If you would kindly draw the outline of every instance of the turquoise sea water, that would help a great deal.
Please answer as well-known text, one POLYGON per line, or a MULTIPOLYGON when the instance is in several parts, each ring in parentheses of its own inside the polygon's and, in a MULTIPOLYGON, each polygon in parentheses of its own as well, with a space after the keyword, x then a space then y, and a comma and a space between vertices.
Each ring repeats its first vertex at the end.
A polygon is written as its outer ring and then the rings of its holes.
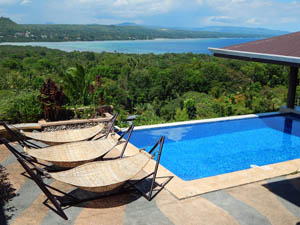
POLYGON ((280 162, 296 159, 300 157, 300 117, 293 114, 287 114, 283 115, 271 116, 264 117, 217 122, 159 128, 139 130, 134 131, 129 141, 141 149, 156 141, 163 134, 166 138, 162 153, 161 164, 165 167, 184 180, 192 180, 227 173, 280 162))
POLYGON ((207 47, 223 47, 247 42, 257 40, 253 38, 204 38, 200 39, 168 39, 146 40, 124 41, 95 41, 73 42, 38 42, 12 43, 0 43, 0 45, 6 45, 29 46, 39 46, 66 51, 68 52, 77 50, 75 51, 109 52, 132 53, 144 54, 149 53, 159 54, 168 53, 190 53, 188 52, 197 53, 210 53, 207 47))

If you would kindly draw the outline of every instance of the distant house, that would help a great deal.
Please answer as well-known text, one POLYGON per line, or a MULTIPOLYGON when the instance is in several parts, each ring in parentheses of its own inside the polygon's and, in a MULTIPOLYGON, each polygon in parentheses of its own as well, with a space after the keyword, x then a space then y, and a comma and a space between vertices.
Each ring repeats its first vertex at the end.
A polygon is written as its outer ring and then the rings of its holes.
POLYGON ((28 38, 32 35, 29 34, 32 34, 28 31, 26 31, 25 36, 27 38, 28 38))
POLYGON ((130 115, 127 117, 127 121, 132 121, 136 119, 139 115, 130 115))
POLYGON ((140 115, 129 115, 126 120, 129 125, 131 125, 135 119, 138 119, 136 118, 140 115))

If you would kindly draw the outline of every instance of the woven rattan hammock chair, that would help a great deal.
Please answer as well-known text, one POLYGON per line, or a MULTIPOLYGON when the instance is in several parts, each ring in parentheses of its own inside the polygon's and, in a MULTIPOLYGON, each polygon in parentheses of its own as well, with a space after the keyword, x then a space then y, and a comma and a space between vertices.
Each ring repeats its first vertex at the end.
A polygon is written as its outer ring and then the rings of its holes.
MULTIPOLYGON (((106 161, 91 162, 69 170, 55 173, 49 173, 50 177, 62 182, 88 191, 101 193, 113 190, 120 187, 140 173, 142 170, 154 156, 158 153, 157 156, 155 168, 153 172, 147 175, 136 182, 131 187, 151 176, 153 176, 149 193, 146 197, 149 201, 161 191, 166 184, 161 185, 161 188, 153 196, 153 191, 162 150, 164 141, 164 137, 161 137, 159 140, 148 153, 142 150, 135 155, 114 160, 106 161), (159 150, 156 148, 160 145, 159 150)), ((49 186, 45 184, 40 176, 43 171, 37 167, 8 143, 7 139, 0 139, 0 143, 5 144, 8 149, 13 153, 22 166, 33 180, 40 188, 56 208, 58 214, 67 220, 67 217, 61 207, 66 205, 61 202, 58 197, 53 195, 49 190, 49 186), (28 164, 34 167, 32 170, 28 164)), ((68 195, 74 202, 67 205, 77 204, 81 202, 91 200, 96 198, 80 200, 68 195)))
POLYGON ((67 168, 72 168, 95 160, 105 155, 119 145, 123 145, 123 148, 119 157, 122 158, 124 154, 127 145, 131 136, 134 126, 135 125, 131 125, 129 129, 125 132, 118 138, 116 138, 114 133, 110 134, 105 138, 99 140, 91 141, 84 141, 53 146, 48 147, 40 149, 30 148, 25 147, 24 150, 27 154, 35 159, 39 160, 43 160, 51 163, 56 166, 67 168), (128 134, 125 142, 123 139, 123 137, 128 134))
MULTIPOLYGON (((28 139, 31 139, 42 142, 49 145, 55 145, 74 142, 97 139, 101 137, 100 134, 105 128, 104 124, 99 124, 93 127, 80 129, 68 130, 57 131, 49 132, 31 132, 19 131, 17 128, 8 126, 5 122, 1 121, 0 125, 4 126, 4 127, 10 135, 17 139, 17 140, 23 147, 25 146, 28 148, 38 148, 40 147, 32 142, 28 141, 28 139)), ((118 113, 116 113, 109 121, 110 125, 109 124, 110 129, 114 124, 116 120, 118 113)))

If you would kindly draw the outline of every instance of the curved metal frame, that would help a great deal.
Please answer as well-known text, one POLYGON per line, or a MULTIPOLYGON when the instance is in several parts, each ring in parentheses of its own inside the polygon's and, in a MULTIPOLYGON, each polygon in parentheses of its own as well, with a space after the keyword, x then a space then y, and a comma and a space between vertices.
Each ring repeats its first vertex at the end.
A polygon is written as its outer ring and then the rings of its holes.
MULTIPOLYGON (((44 183, 41 177, 41 172, 43 175, 43 171, 31 162, 22 154, 18 152, 18 150, 11 146, 7 140, 1 137, 0 143, 4 144, 12 154, 16 157, 18 161, 28 174, 31 179, 38 185, 41 190, 48 198, 43 203, 55 211, 59 215, 66 220, 68 219, 62 208, 62 206, 79 204, 80 203, 105 197, 109 196, 103 196, 84 199, 78 199, 72 196, 58 190, 59 192, 65 194, 65 196, 69 197, 70 201, 66 202, 62 202, 59 198, 50 192, 49 188, 56 190, 56 189, 44 183), (48 200, 54 205, 55 209, 46 204, 48 200), (27 164, 33 165, 34 168, 32 170, 27 164)), ((124 192, 132 191, 132 187, 135 187, 135 190, 139 191, 148 201, 151 201, 164 187, 170 180, 164 184, 160 185, 160 189, 154 194, 153 193, 154 188, 158 169, 162 151, 165 138, 163 135, 159 140, 153 147, 149 152, 154 158, 156 154, 158 154, 154 171, 141 179, 134 183, 131 183, 128 181, 129 184, 127 188, 123 186, 124 187, 122 191, 124 192), (150 189, 149 194, 145 193, 139 189, 136 185, 151 176, 153 176, 150 189), (160 148, 158 150, 157 148, 160 144, 160 148)), ((128 139, 130 138, 131 133, 133 129, 133 126, 127 131, 131 130, 128 139)), ((121 194, 120 190, 119 192, 114 194, 121 194)))

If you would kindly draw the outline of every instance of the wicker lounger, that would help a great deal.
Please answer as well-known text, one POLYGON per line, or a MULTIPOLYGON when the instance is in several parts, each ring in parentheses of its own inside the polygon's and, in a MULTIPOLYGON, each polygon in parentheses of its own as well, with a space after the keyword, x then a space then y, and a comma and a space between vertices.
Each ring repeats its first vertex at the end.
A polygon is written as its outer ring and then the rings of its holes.
POLYGON ((107 138, 93 141, 84 141, 53 146, 48 147, 41 149, 35 149, 33 148, 29 149, 25 147, 24 150, 27 154, 34 158, 38 160, 43 160, 52 163, 52 164, 60 167, 69 168, 75 167, 83 164, 89 162, 93 161, 103 156, 120 144, 124 146, 119 157, 123 157, 125 150, 131 136, 134 126, 133 124, 120 138, 116 138, 114 134, 108 134, 107 138), (123 137, 128 133, 127 141, 123 141, 123 137))
MULTIPOLYGON (((162 187, 153 195, 156 177, 164 141, 164 137, 161 137, 160 139, 148 153, 142 150, 135 155, 114 160, 88 163, 69 170, 55 173, 48 173, 51 177, 64 183, 86 190, 94 192, 106 192, 120 187, 133 178, 145 167, 152 157, 158 153, 155 167, 153 172, 144 177, 137 182, 135 184, 151 176, 153 176, 150 189, 149 194, 145 194, 149 201, 160 192, 167 183, 167 182, 159 187, 162 187), (158 151, 157 146, 160 146, 158 151)), ((62 208, 64 205, 61 201, 50 192, 49 186, 44 183, 39 173, 40 169, 36 167, 13 147, 10 145, 6 139, 0 139, 0 143, 5 144, 8 149, 12 152, 29 175, 40 188, 52 203, 56 209, 58 214, 65 219, 68 219, 62 208), (33 170, 28 165, 28 164, 33 165, 33 170)), ((67 194, 65 195, 69 197, 75 202, 72 204, 77 204, 84 201, 95 199, 95 197, 87 199, 81 200, 67 194)))
MULTIPOLYGON (((67 130, 48 132, 28 132, 20 131, 16 128, 17 129, 11 129, 5 122, 1 121, 0 125, 4 126, 8 133, 17 139, 20 144, 24 147, 25 146, 29 148, 39 148, 39 146, 27 140, 30 139, 40 141, 49 145, 56 145, 60 144, 90 140, 98 138, 99 134, 104 130, 104 124, 100 124, 93 127, 80 129, 71 130, 67 130)), ((116 120, 118 113, 116 113, 110 120, 110 128, 112 128, 116 120)))
POLYGON ((29 132, 21 131, 22 134, 28 138, 46 143, 47 144, 52 145, 61 144, 65 143, 82 141, 87 140, 92 138, 101 132, 104 128, 104 124, 99 124, 97 125, 92 127, 80 129, 69 130, 65 130, 49 132, 29 132))

